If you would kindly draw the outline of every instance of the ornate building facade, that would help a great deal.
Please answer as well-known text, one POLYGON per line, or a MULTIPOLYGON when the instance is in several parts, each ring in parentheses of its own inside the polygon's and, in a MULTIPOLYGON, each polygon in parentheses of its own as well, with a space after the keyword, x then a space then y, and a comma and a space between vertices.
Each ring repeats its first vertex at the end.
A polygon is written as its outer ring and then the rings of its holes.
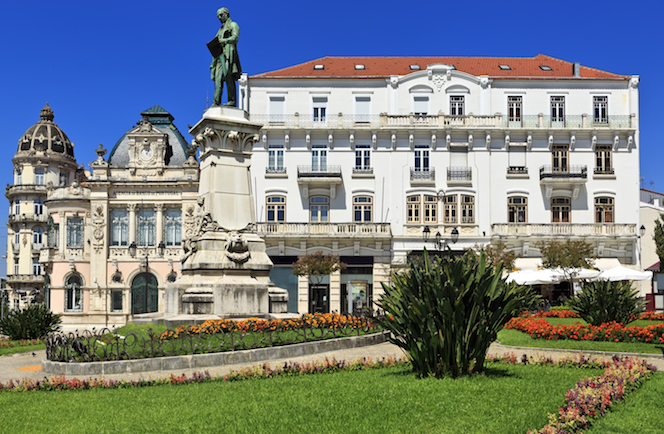
MULTIPOLYGON (((250 172, 258 234, 266 241, 267 253, 275 264, 269 278, 289 293, 289 312, 356 312, 371 307, 394 270, 425 249, 459 252, 500 240, 519 255, 518 268, 537 267, 541 256, 536 243, 549 239, 582 239, 592 243, 600 269, 622 263, 639 269, 639 141, 638 76, 619 75, 540 55, 531 58, 403 57, 322 58, 284 69, 240 78, 238 106, 249 112, 249 120, 263 124, 258 143, 254 146, 250 172), (291 265, 299 256, 320 250, 340 256, 348 267, 317 282, 293 275, 291 265)), ((8 282, 14 298, 39 292, 46 272, 46 298, 52 310, 64 313, 67 324, 123 324, 137 314, 164 312, 164 285, 178 277, 183 242, 195 227, 199 169, 193 150, 174 126, 172 116, 158 105, 144 112, 138 125, 128 131, 108 154, 101 148, 86 178, 78 168, 65 136, 52 122, 51 110, 21 138, 15 159, 16 181, 6 189, 10 208, 8 259, 8 282)))

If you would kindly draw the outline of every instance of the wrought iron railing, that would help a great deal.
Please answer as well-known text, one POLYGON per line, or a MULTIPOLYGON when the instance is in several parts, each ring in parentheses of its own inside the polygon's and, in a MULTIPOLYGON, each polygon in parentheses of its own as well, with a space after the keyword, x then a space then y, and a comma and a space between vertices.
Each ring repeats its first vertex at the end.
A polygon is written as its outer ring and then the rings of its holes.
POLYGON ((298 166, 298 177, 342 177, 341 166, 337 165, 323 165, 319 166, 298 166))
POLYGON ((472 181, 472 169, 468 167, 449 167, 447 170, 447 181, 472 181))
POLYGON ((528 173, 528 167, 522 166, 511 166, 507 167, 507 174, 518 174, 527 175, 528 173))
POLYGON ((410 181, 435 181, 435 168, 419 169, 411 166, 410 175, 410 181))
POLYGON ((550 165, 545 165, 540 167, 540 180, 547 178, 576 178, 587 179, 587 166, 583 165, 572 165, 564 167, 553 167, 550 165))
POLYGON ((59 333, 49 334, 46 339, 46 356, 48 360, 60 362, 87 362, 125 360, 244 350, 279 346, 372 333, 383 331, 374 326, 372 320, 357 318, 346 325, 332 324, 328 327, 313 328, 307 327, 292 329, 277 327, 273 330, 266 330, 261 332, 219 331, 217 325, 209 325, 196 332, 188 333, 171 329, 157 335, 149 330, 147 336, 133 332, 123 336, 108 328, 83 332, 59 333))

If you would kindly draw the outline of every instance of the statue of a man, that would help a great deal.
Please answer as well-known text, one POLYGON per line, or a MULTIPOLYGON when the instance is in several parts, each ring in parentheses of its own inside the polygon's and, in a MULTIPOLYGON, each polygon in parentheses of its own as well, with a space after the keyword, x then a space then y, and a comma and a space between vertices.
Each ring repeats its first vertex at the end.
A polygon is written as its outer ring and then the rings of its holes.
POLYGON ((213 56, 213 60, 210 66, 211 72, 211 78, 215 83, 215 89, 213 106, 220 106, 223 90, 223 84, 226 83, 228 94, 228 102, 224 105, 236 107, 236 86, 235 82, 239 79, 242 73, 241 67, 236 45, 239 38, 239 28, 238 24, 230 19, 229 11, 225 6, 217 10, 217 16, 222 24, 215 38, 208 45, 213 56))

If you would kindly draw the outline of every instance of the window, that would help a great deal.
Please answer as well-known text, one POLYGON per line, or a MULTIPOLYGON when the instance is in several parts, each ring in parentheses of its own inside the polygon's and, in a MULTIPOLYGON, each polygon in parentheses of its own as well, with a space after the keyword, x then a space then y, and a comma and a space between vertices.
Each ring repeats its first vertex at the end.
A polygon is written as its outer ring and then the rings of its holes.
POLYGON ((19 260, 20 259, 16 258, 14 260, 14 265, 13 270, 14 268, 14 273, 12 274, 18 275, 19 273, 19 260))
POLYGON ((181 245, 182 241, 182 223, 181 210, 177 209, 169 209, 164 214, 164 220, 165 218, 164 227, 165 235, 164 237, 166 246, 172 247, 181 245))
POLYGON ((594 123, 608 123, 608 96, 594 96, 593 99, 594 119, 594 123))
POLYGON ((82 280, 79 274, 73 274, 68 277, 65 284, 65 311, 82 311, 82 290, 81 292, 82 280))
POLYGON ((570 199, 565 197, 551 198, 552 223, 570 223, 570 199))
POLYGON ((33 244, 38 245, 36 246, 41 246, 41 245, 43 241, 43 229, 39 227, 35 227, 33 231, 33 244))
POLYGON ((285 222, 285 208, 286 196, 269 196, 265 199, 267 200, 266 211, 266 222, 285 222))
POLYGON ((35 184, 38 185, 44 185, 45 181, 44 174, 44 169, 36 169, 35 172, 35 184))
POLYGON ((153 209, 141 209, 137 214, 138 223, 137 227, 138 231, 137 238, 137 246, 155 246, 156 232, 156 217, 153 209))
POLYGON ((429 170, 429 149, 414 149, 414 169, 417 173, 419 171, 428 172, 429 170))
POLYGON ((371 171, 371 151, 368 146, 364 147, 357 147, 355 151, 355 163, 354 172, 360 172, 371 171))
POLYGON ((553 172, 568 172, 568 165, 569 149, 568 145, 553 145, 552 152, 552 168, 553 172))
POLYGON ((123 300, 123 291, 121 290, 112 290, 111 293, 111 311, 115 312, 120 311, 122 311, 123 307, 122 308, 123 300))
POLYGON ((50 248, 55 248, 59 247, 59 223, 52 223, 50 218, 49 223, 47 236, 48 246, 50 248))
POLYGON ((429 96, 414 96, 413 105, 413 111, 414 115, 419 116, 427 116, 429 109, 429 96))
POLYGON ((310 198, 310 222, 329 222, 329 197, 323 196, 314 196, 310 198))
POLYGON ((466 224, 470 224, 474 223, 474 196, 466 195, 461 195, 461 223, 466 224))
POLYGON ((437 208, 438 200, 437 196, 425 195, 423 200, 424 208, 424 223, 437 223, 438 219, 437 214, 437 208))
POLYGON ((371 105, 371 98, 368 96, 355 96, 355 123, 370 123, 371 105))
POLYGON ((372 222, 372 197, 368 196, 355 196, 353 199, 354 208, 353 217, 353 222, 372 222))
POLYGON ((522 96, 508 96, 508 114, 510 122, 521 122, 522 110, 522 96))
POLYGON ((68 217, 67 220, 67 247, 83 247, 83 237, 84 233, 83 231, 84 223, 82 217, 68 217))
POLYGON ((612 156, 611 145, 596 145, 595 152, 596 161, 595 174, 613 174, 614 172, 612 168, 612 156))
POLYGON ((66 186, 68 183, 68 174, 65 172, 60 172, 59 177, 59 186, 66 186))
POLYGON ((285 96, 269 96, 269 123, 285 123, 285 96))
POLYGON ((508 197, 508 223, 527 223, 527 197, 508 197))
POLYGON ((17 232, 14 233, 14 248, 15 250, 20 248, 20 231, 19 233, 17 229, 17 232))
POLYGON ((43 202, 40 200, 36 200, 34 203, 34 214, 37 215, 42 215, 43 213, 43 202))
POLYGON ((420 223, 420 195, 415 195, 413 196, 407 196, 407 223, 420 223))
POLYGON ((17 169, 15 172, 15 184, 17 185, 21 185, 22 183, 22 171, 21 169, 17 169))
POLYGON ((614 223, 614 199, 610 197, 596 197, 595 200, 595 223, 614 223))
POLYGON ((43 273, 43 268, 41 263, 40 263, 38 258, 33 258, 32 263, 32 274, 35 275, 42 275, 43 273))
POLYGON ((443 201, 444 211, 444 223, 457 223, 457 195, 449 195, 444 197, 443 201))
POLYGON ((325 122, 326 120, 327 97, 313 97, 313 118, 314 122, 325 122))
POLYGON ((279 145, 280 146, 271 146, 268 150, 268 163, 267 172, 278 173, 284 173, 284 168, 283 161, 284 153, 283 146, 279 145))
POLYGON ((111 229, 110 246, 128 246, 128 216, 126 210, 113 210, 111 213, 111 229))
POLYGON ((327 149, 323 148, 312 148, 312 171, 319 171, 323 172, 327 171, 327 149))
POLYGON ((465 96, 450 96, 450 116, 463 116, 465 111, 464 108, 464 102, 465 96))
POLYGON ((551 96, 551 122, 564 122, 564 118, 565 96, 551 96))
POLYGON ((16 200, 18 201, 14 202, 13 209, 14 210, 13 212, 16 216, 20 215, 20 201, 16 200))

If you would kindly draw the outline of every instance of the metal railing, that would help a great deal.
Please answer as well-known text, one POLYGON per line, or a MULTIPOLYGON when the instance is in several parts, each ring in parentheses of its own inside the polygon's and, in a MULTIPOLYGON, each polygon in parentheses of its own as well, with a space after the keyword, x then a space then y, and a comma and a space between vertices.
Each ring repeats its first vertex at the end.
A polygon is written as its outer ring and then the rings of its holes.
POLYGON ((266 167, 265 173, 268 174, 286 174, 287 172, 286 168, 285 167, 279 168, 274 168, 266 167))
POLYGON ((528 173, 528 167, 524 166, 511 166, 507 167, 507 174, 516 174, 527 175, 528 173))
POLYGON ((472 169, 468 167, 449 167, 447 170, 447 181, 472 181, 472 169))
POLYGON ((614 175, 614 169, 612 168, 595 168, 594 170, 594 174, 601 174, 610 175, 614 175))
POLYGON ((572 178, 587 179, 587 166, 583 165, 570 165, 566 167, 558 168, 550 165, 540 166, 540 180, 545 179, 552 179, 561 178, 565 179, 572 178))
POLYGON ((372 167, 354 167, 352 173, 355 174, 373 174, 373 172, 374 172, 372 167))
POLYGON ((411 166, 410 173, 410 181, 435 181, 435 168, 428 168, 427 170, 419 169, 411 166))
POLYGON ((327 165, 323 166, 298 166, 298 177, 341 177, 341 166, 337 165, 327 165))

